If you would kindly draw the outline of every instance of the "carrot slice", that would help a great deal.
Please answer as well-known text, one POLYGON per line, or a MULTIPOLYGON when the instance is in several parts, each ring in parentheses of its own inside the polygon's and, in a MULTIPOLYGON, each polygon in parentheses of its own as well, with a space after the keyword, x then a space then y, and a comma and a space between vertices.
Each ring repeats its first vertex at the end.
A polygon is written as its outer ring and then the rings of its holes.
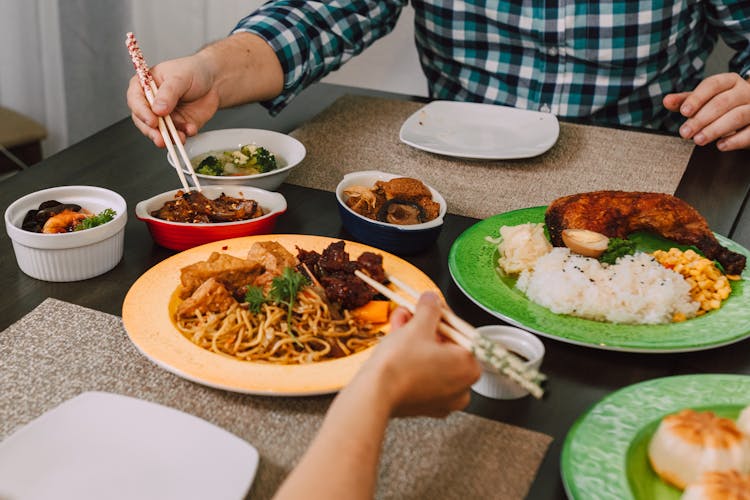
POLYGON ((388 322, 390 310, 390 301, 385 301, 373 300, 362 306, 351 311, 352 315, 359 319, 359 320, 375 324, 388 322))

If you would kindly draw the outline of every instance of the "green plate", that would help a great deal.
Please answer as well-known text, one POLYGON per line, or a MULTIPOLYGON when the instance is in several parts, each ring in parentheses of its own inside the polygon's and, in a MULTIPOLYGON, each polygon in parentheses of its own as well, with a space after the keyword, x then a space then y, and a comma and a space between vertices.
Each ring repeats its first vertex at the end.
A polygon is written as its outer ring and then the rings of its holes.
MULTIPOLYGON (((498 256, 496 245, 486 241, 486 237, 498 238, 500 226, 544 221, 545 207, 534 207, 500 214, 478 222, 459 236, 451 247, 449 258, 449 270, 456 284, 476 304, 500 319, 538 334, 565 342, 609 350, 656 353, 695 351, 709 349, 739 341, 750 336, 750 286, 746 285, 750 277, 750 265, 745 268, 741 281, 731 281, 732 293, 719 310, 683 322, 657 325, 632 325, 601 322, 553 313, 549 310, 530 301, 515 285, 515 279, 502 276, 495 270, 498 256)), ((640 234, 632 236, 641 250, 650 251, 659 248, 668 249, 671 242, 652 236, 640 234)), ((750 257, 749 251, 731 240, 717 235, 721 244, 734 251, 750 257)))
POLYGON ((611 394, 600 401, 574 423, 567 435, 561 457, 561 473, 567 496, 572 499, 629 499, 678 500, 682 494, 679 490, 660 480, 648 463, 647 446, 661 418, 684 408, 713 411, 720 416, 736 419, 743 408, 750 404, 750 376, 721 374, 677 376, 655 379, 626 387, 611 394))

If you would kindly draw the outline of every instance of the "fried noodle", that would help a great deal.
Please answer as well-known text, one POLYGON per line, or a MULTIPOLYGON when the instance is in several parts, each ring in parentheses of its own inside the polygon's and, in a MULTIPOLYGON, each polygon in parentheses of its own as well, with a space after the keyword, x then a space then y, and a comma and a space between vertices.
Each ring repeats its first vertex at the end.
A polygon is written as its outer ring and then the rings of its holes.
POLYGON ((349 355, 374 345, 384 333, 368 324, 360 324, 345 308, 337 319, 325 301, 310 287, 305 287, 299 293, 292 312, 291 333, 287 321, 287 311, 282 305, 263 303, 259 313, 250 312, 246 303, 234 303, 226 311, 201 313, 198 309, 193 317, 176 317, 177 327, 184 336, 202 348, 240 360, 251 361, 263 361, 282 364, 302 364, 349 355))

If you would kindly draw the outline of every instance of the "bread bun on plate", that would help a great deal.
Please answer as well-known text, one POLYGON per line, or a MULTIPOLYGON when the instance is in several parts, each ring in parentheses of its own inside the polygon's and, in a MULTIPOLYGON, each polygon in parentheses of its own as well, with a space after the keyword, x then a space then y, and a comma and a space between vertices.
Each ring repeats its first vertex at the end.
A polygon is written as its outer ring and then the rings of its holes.
POLYGON ((733 420, 716 416, 713 412, 707 411, 700 412, 690 409, 685 409, 663 418, 649 445, 648 453, 650 462, 655 472, 665 481, 672 484, 682 490, 689 484, 698 481, 704 472, 736 470, 741 473, 750 473, 750 438, 741 432, 733 420))
POLYGON ((721 472, 717 471, 712 471, 704 473, 698 481, 689 485, 685 490, 680 500, 750 500, 750 474, 742 474, 735 470, 721 472))
POLYGON ((736 424, 740 431, 749 437, 750 437, 750 405, 741 412, 737 420, 736 424))

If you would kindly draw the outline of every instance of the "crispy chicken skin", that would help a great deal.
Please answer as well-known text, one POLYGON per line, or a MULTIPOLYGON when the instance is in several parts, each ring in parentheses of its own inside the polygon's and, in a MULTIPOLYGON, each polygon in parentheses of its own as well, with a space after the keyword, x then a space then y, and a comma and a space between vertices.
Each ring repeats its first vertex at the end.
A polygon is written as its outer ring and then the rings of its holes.
POLYGON ((746 257, 721 246, 710 229, 705 219, 690 205, 678 198, 667 194, 645 192, 597 191, 566 196, 556 199, 549 206, 545 215, 545 220, 553 246, 564 246, 562 239, 562 231, 566 229, 586 229, 612 237, 624 238, 635 231, 648 231, 681 244, 694 246, 701 250, 707 258, 718 261, 728 274, 740 274, 746 265, 746 257))

